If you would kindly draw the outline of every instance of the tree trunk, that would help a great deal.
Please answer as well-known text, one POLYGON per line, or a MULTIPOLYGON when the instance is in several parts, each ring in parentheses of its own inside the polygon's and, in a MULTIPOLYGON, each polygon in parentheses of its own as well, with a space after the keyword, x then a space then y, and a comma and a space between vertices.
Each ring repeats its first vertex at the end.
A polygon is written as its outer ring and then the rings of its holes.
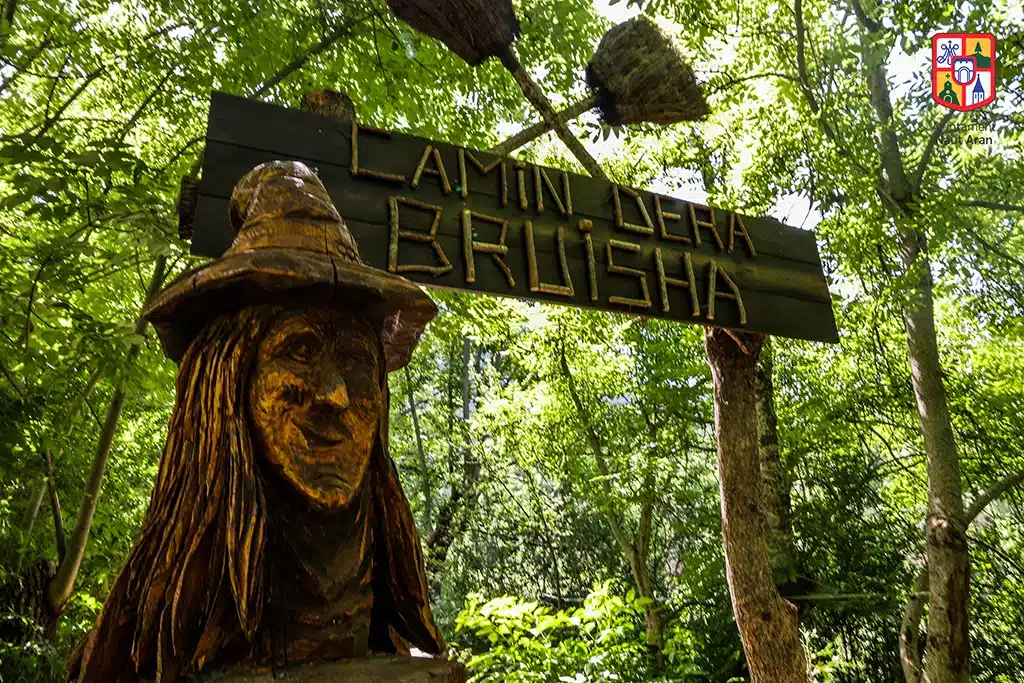
POLYGON ((792 542, 791 479, 789 467, 782 459, 778 435, 778 423, 774 400, 774 355, 770 338, 765 338, 755 372, 760 465, 765 514, 770 528, 769 547, 776 578, 786 580, 796 569, 795 553, 792 542))
POLYGON ((46 483, 54 526, 54 534, 58 555, 58 563, 63 562, 66 552, 66 534, 60 502, 54 479, 54 469, 51 451, 47 448, 45 452, 47 475, 46 483))
POLYGON ((471 367, 472 345, 469 337, 464 337, 463 342, 462 367, 462 416, 465 440, 463 444, 462 459, 463 485, 468 488, 475 482, 477 475, 477 464, 471 460, 468 435, 471 412, 470 404, 472 399, 470 371, 471 367))
POLYGON ((425 453, 414 394, 414 387, 408 365, 403 369, 407 387, 409 409, 414 429, 414 434, 416 442, 418 459, 421 475, 421 488, 424 501, 424 523, 420 533, 428 537, 432 530, 434 515, 433 507, 434 507, 428 462, 425 453))
POLYGON ((796 607, 779 596, 773 578, 768 539, 769 527, 764 514, 758 441, 755 369, 763 340, 762 335, 744 334, 736 336, 747 348, 742 351, 730 334, 719 328, 707 327, 705 334, 705 346, 714 382, 715 419, 721 499, 722 525, 728 585, 752 683, 807 683, 806 659, 800 638, 796 607))
POLYGON ((967 683, 969 679, 969 561, 959 460, 942 375, 934 317, 933 283, 924 235, 919 231, 914 199, 919 189, 912 184, 906 171, 895 127, 886 70, 887 39, 879 24, 865 13, 858 1, 852 4, 863 30, 861 39, 870 101, 879 123, 877 143, 884 178, 879 190, 880 199, 893 217, 902 264, 909 283, 904 313, 904 323, 914 391, 928 464, 928 515, 926 521, 926 541, 930 591, 930 601, 924 670, 928 683, 967 683))
POLYGON ((928 683, 967 683, 969 679, 969 560, 959 461, 941 373, 933 311, 933 289, 928 259, 919 257, 921 249, 920 236, 915 232, 905 231, 900 234, 901 254, 906 268, 913 273, 914 291, 905 311, 905 324, 913 384, 928 463, 928 513, 926 531, 930 600, 924 670, 928 683))
MULTIPOLYGON (((653 664, 651 675, 658 675, 664 664, 663 647, 663 622, 654 593, 647 564, 649 553, 654 500, 654 470, 648 467, 641 493, 642 505, 637 536, 629 537, 611 502, 613 497, 610 483, 611 475, 593 417, 578 392, 563 349, 560 356, 560 367, 589 446, 594 456, 606 502, 603 506, 612 536, 618 545, 630 568, 636 590, 639 595, 652 601, 645 609, 645 630, 653 664)), ((652 441, 656 443, 656 427, 648 420, 648 428, 652 441)))
MULTIPOLYGON (((923 567, 915 581, 914 591, 904 610, 900 635, 900 657, 906 683, 920 683, 922 671, 919 650, 919 627, 930 586, 928 567, 923 567)), ((1008 490, 1024 482, 1024 469, 1007 475, 976 498, 964 514, 965 527, 969 527, 986 506, 1008 490)))
POLYGON ((45 476, 41 481, 29 503, 23 524, 24 534, 15 562, 15 573, 20 574, 23 564, 25 554, 28 550, 32 534, 42 501, 47 489, 47 484, 45 476))
MULTIPOLYGON (((436 522, 432 531, 427 537, 427 551, 425 560, 432 592, 435 598, 439 596, 442 588, 439 577, 451 547, 468 526, 469 517, 475 507, 477 498, 476 483, 480 467, 470 460, 470 451, 468 443, 468 429, 471 412, 470 406, 472 398, 470 376, 471 340, 464 336, 462 352, 462 414, 464 442, 461 452, 462 462, 457 475, 455 466, 450 462, 452 494, 439 506, 436 522)), ((449 393, 450 423, 453 427, 454 404, 449 393)), ((451 458, 454 450, 450 448, 449 452, 451 458)))
MULTIPOLYGON (((67 547, 67 552, 47 590, 48 602, 54 613, 60 614, 71 597, 85 551, 93 517, 97 507, 105 469, 126 395, 125 387, 121 383, 115 390, 109 405, 74 528, 67 547)), ((167 256, 160 255, 156 259, 144 302, 143 307, 155 296, 163 282, 167 256)), ((141 344, 137 342, 131 345, 126 356, 125 368, 129 368, 141 352, 141 344)), ((148 322, 140 315, 134 329, 136 335, 144 335, 148 322)))

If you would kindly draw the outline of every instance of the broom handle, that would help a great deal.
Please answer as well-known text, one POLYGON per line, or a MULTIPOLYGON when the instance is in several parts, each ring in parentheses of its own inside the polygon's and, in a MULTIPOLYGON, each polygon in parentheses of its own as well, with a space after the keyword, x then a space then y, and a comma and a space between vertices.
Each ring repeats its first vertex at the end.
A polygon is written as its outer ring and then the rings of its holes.
MULTIPOLYGON (((540 121, 516 134, 488 151, 492 154, 504 157, 552 129, 548 122, 543 117, 540 121)), ((557 113, 558 121, 567 122, 574 119, 593 108, 596 104, 596 97, 592 94, 557 113)))
POLYGON ((608 182, 608 178, 596 161, 573 134, 569 130, 565 122, 559 120, 558 115, 547 98, 538 86, 525 71, 512 51, 511 47, 507 46, 499 55, 503 65, 512 73, 527 99, 541 114, 543 118, 590 174, 593 177, 608 182))

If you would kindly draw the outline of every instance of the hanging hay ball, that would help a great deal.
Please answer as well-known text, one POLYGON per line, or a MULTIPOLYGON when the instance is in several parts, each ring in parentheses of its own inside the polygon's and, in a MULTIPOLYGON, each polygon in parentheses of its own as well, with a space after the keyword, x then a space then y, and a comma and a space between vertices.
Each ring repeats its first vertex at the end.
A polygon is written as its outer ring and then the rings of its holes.
POLYGON ((709 112, 693 71, 667 36, 651 21, 642 15, 614 27, 605 34, 587 68, 587 83, 593 91, 603 119, 612 125, 648 122, 664 125, 701 119, 709 112))
POLYGON ((473 67, 492 56, 496 56, 505 51, 520 34, 520 28, 512 7, 511 0, 388 0, 388 4, 396 16, 417 30, 441 41, 451 50, 473 67))
POLYGON ((352 101, 345 93, 328 89, 313 91, 305 93, 300 104, 300 110, 308 111, 345 120, 354 120, 354 105, 352 101))

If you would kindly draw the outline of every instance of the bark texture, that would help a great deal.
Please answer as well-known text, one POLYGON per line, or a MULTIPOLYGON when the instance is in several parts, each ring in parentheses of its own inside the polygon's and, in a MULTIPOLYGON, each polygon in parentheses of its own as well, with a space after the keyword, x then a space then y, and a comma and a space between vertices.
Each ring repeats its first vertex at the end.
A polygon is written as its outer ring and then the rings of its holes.
POLYGON ((39 486, 35 488, 26 510, 25 517, 22 527, 24 529, 23 536, 15 562, 15 573, 20 573, 22 569, 25 554, 30 546, 32 533, 36 522, 43 498, 47 490, 47 484, 45 476, 40 482, 39 486))
POLYGON ((887 39, 880 23, 869 15, 857 0, 850 0, 862 29, 861 45, 870 102, 878 122, 876 144, 883 173, 879 177, 878 196, 892 217, 897 233, 897 243, 907 283, 907 296, 903 317, 914 392, 927 458, 928 486, 928 512, 926 522, 926 540, 930 601, 923 677, 930 683, 969 683, 969 561, 960 466, 942 374, 934 316, 934 289, 925 235, 922 231, 916 201, 927 158, 922 159, 913 181, 906 169, 893 115, 886 68, 887 39))
MULTIPOLYGON (((932 282, 926 259, 916 264, 916 296, 908 305, 905 315, 905 323, 913 384, 928 462, 928 515, 926 521, 926 539, 930 601, 924 669, 925 679, 930 683, 967 683, 969 679, 969 560, 959 461, 941 371, 934 323, 932 282)), ((913 268, 920 251, 920 238, 915 232, 901 234, 901 247, 906 268, 913 268)))
POLYGON ((774 400, 774 356, 770 338, 766 338, 755 371, 759 449, 764 508, 770 530, 769 547, 777 579, 788 576, 795 568, 795 554, 792 541, 792 514, 790 465, 782 459, 778 433, 778 421, 774 400))
MULTIPOLYGON (((924 566, 915 580, 914 591, 904 610, 900 634, 900 657, 905 683, 920 683, 922 675, 920 652, 920 624, 930 585, 928 567, 924 566)), ((1024 470, 1008 474, 995 484, 978 495, 966 511, 964 517, 965 526, 969 527, 986 506, 1007 491, 1024 482, 1024 470)))
POLYGON ((721 499, 722 524, 727 576, 734 614, 737 622, 752 683, 807 683, 807 664, 799 633, 797 608, 779 595, 774 582, 769 544, 770 527, 765 515, 758 441, 755 369, 763 340, 761 335, 742 334, 745 353, 727 331, 709 327, 705 333, 705 346, 714 381, 715 419, 721 499))

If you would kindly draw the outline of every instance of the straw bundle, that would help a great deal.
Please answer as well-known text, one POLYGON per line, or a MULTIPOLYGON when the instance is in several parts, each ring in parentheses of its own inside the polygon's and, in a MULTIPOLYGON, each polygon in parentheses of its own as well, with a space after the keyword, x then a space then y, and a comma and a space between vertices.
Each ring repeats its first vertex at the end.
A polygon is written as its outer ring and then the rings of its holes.
POLYGON ((642 15, 614 27, 605 34, 587 68, 587 82, 595 94, 603 119, 613 125, 649 122, 664 125, 700 119, 708 113, 708 108, 696 80, 694 72, 670 40, 653 22, 642 15))
POLYGON ((345 93, 328 89, 323 90, 311 91, 304 94, 300 104, 300 110, 346 120, 355 120, 354 103, 345 93))
POLYGON ((388 0, 388 4, 397 17, 419 31, 443 42, 447 47, 472 66, 478 65, 490 57, 499 55, 520 35, 520 28, 512 7, 511 0, 388 0))

